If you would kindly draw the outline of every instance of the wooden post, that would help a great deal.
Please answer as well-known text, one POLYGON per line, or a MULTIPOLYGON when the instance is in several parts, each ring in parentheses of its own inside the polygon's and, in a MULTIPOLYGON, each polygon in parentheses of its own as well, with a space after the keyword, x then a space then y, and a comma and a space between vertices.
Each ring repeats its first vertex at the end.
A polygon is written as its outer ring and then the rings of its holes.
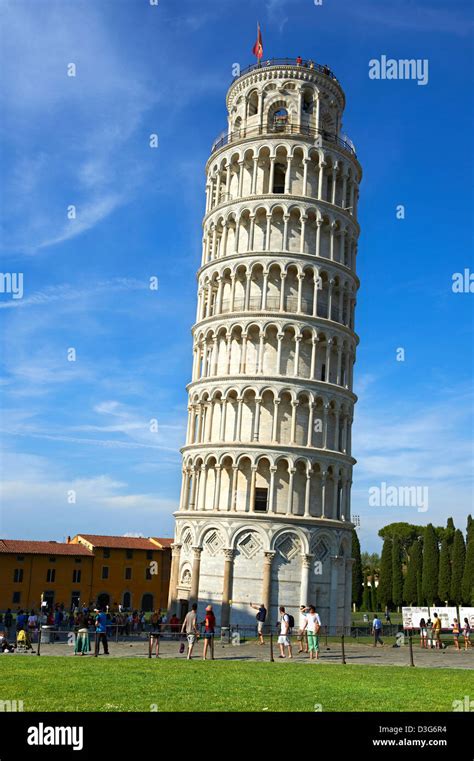
POLYGON ((341 635, 342 654, 342 662, 345 666, 346 665, 345 652, 344 638, 344 634, 341 635))
POLYGON ((98 657, 99 646, 99 642, 98 635, 99 637, 97 630, 95 632, 95 648, 94 657, 98 657))
POLYGON ((273 643, 273 634, 274 633, 270 632, 270 662, 274 662, 273 643))
POLYGON ((149 641, 148 654, 148 658, 151 659, 152 655, 152 635, 150 632, 149 637, 149 641))
POLYGON ((41 642, 41 636, 42 634, 41 623, 38 632, 38 640, 37 655, 40 656, 41 642))

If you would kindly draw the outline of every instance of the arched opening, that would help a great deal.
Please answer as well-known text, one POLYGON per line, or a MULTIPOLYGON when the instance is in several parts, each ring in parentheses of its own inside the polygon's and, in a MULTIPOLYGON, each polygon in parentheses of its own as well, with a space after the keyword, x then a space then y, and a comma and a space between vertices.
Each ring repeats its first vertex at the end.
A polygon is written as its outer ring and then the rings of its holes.
POLYGON ((288 124, 289 119, 288 116, 288 111, 284 108, 280 108, 273 114, 273 127, 275 131, 285 131, 285 129, 288 124))
POLYGON ((142 601, 141 608, 144 612, 149 612, 153 610, 153 595, 150 593, 144 593, 142 597, 142 601))
POLYGON ((279 163, 275 163, 273 187, 272 192, 275 193, 283 194, 285 190, 286 165, 279 163))
POLYGON ((130 609, 131 607, 131 593, 129 592, 124 592, 122 605, 124 609, 130 609))
POLYGON ((97 601, 97 606, 99 610, 108 606, 109 606, 110 602, 110 598, 109 594, 105 593, 102 593, 98 596, 97 601))

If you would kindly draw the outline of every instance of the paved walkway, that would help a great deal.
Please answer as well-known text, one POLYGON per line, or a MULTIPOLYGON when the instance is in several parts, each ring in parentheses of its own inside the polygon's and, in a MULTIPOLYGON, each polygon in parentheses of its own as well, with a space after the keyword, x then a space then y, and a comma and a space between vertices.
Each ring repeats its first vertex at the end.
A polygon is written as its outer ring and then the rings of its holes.
MULTIPOLYGON (((409 649, 407 645, 398 648, 388 644, 382 647, 345 641, 346 663, 353 665, 385 665, 408 666, 410 662, 409 649)), ((414 644, 413 650, 415 665, 428 668, 453 668, 474 669, 474 648, 457 653, 452 645, 445 650, 425 650, 414 644)), ((248 641, 239 645, 221 645, 219 638, 215 643, 215 659, 220 660, 240 660, 261 662, 270 660, 270 645, 267 637, 266 645, 260 646, 253 641, 248 641)), ((148 640, 115 643, 112 639, 109 644, 110 658, 139 658, 146 659, 148 655, 148 640)), ((329 664, 342 662, 341 643, 335 642, 325 646, 323 638, 320 655, 320 662, 329 664)), ((41 645, 41 656, 66 656, 79 658, 83 656, 74 656, 73 647, 60 643, 41 645)), ((179 641, 160 641, 160 659, 184 659, 185 655, 179 655, 179 641)), ((294 662, 312 664, 317 667, 319 663, 311 662, 306 654, 298 654, 296 639, 293 646, 294 662)), ((202 657, 203 640, 201 638, 193 651, 196 659, 202 657)), ((275 663, 286 663, 288 659, 278 659, 279 651, 274 639, 274 653, 275 663)), ((16 653, 10 656, 6 655, 0 657, 33 657, 29 654, 16 653)), ((101 648, 100 659, 104 658, 101 648)), ((34 644, 35 652, 38 645, 34 644)))

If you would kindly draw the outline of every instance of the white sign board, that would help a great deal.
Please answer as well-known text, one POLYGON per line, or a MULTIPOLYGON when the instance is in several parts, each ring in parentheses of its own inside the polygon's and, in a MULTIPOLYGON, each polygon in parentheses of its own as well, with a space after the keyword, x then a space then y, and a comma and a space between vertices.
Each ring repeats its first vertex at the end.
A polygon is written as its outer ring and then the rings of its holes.
POLYGON ((460 607, 459 610, 461 628, 464 624, 464 618, 467 618, 471 629, 474 629, 474 607, 460 607))
POLYGON ((430 617, 433 622, 434 613, 436 612, 441 621, 441 625, 442 629, 451 629, 453 623, 455 618, 457 618, 457 607, 431 607, 430 610, 430 617))
POLYGON ((429 607, 402 607, 402 613, 403 629, 415 629, 419 628, 420 619, 424 618, 426 623, 429 616, 429 607))

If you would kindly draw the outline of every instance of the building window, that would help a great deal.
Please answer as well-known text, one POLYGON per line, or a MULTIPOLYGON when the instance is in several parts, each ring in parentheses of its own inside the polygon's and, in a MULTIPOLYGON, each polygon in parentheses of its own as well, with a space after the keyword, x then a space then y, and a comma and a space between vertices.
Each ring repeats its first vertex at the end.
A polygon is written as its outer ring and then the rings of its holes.
POLYGON ((151 580, 152 578, 151 570, 149 566, 147 566, 145 570, 145 576, 146 580, 151 580))
POLYGON ((127 549, 126 552, 126 558, 128 559, 132 559, 133 557, 133 550, 129 549, 127 549))
POLYGON ((132 568, 130 567, 126 567, 125 570, 125 579, 127 580, 131 580, 132 578, 132 568))
POLYGON ((24 556, 22 555, 17 555, 16 560, 22 562, 20 561, 24 561, 24 556))
POLYGON ((103 566, 102 569, 102 578, 103 580, 107 580, 109 577, 109 567, 107 566, 103 566))
POLYGON ((110 558, 110 549, 108 548, 104 548, 103 551, 103 557, 106 558, 110 558))
POLYGON ((81 581, 81 570, 77 569, 74 569, 72 575, 72 582, 75 583, 80 583, 81 581))
POLYGON ((268 488, 255 488, 255 502, 254 506, 255 512, 266 512, 267 510, 268 492, 268 488))
POLYGON ((55 580, 55 575, 56 571, 53 567, 53 569, 49 569, 47 570, 46 581, 49 582, 54 582, 55 580))
POLYGON ((12 603, 15 604, 19 604, 21 600, 21 592, 17 591, 18 592, 14 592, 12 598, 12 603))
POLYGON ((149 550, 146 553, 146 557, 148 560, 152 560, 153 558, 153 551, 149 550))
POLYGON ((51 563, 55 563, 56 561, 56 557, 54 556, 50 557, 49 558, 49 562, 51 563))
POLYGON ((14 569, 14 573, 13 578, 14 583, 21 583, 23 580, 23 569, 14 569))
POLYGON ((81 558, 76 557, 74 560, 75 563, 79 563, 80 564, 82 560, 81 558))

